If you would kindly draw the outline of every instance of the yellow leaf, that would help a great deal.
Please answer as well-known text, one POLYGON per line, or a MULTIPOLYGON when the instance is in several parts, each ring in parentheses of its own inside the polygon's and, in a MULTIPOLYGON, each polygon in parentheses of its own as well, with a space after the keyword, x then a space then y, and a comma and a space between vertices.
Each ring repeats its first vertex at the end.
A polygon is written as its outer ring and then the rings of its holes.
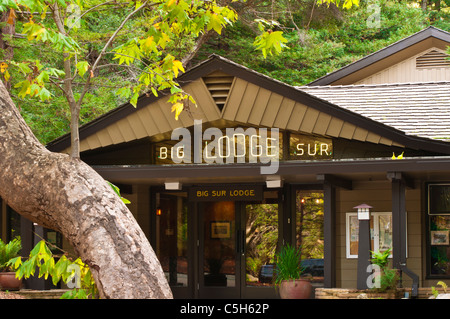
POLYGON ((168 0, 167 6, 169 7, 177 1, 175 0, 170 0, 169 2, 168 0))
POLYGON ((178 120, 179 115, 182 111, 184 107, 185 106, 181 103, 177 102, 178 103, 173 104, 171 111, 174 112, 175 112, 175 119, 178 120))
POLYGON ((144 42, 144 46, 148 48, 150 48, 153 42, 154 42, 154 38, 155 37, 151 36, 147 38, 146 38, 144 42))
POLYGON ((8 71, 6 70, 5 69, 4 75, 5 81, 8 81, 10 77, 10 75, 8 71))
POLYGON ((161 46, 164 50, 165 48, 167 43, 171 41, 170 37, 165 33, 163 32, 161 35, 160 40, 159 38, 158 45, 161 46))
POLYGON ((1 62, 0 65, 0 72, 3 73, 5 72, 8 66, 5 62, 1 62))
POLYGON ((177 76, 178 78, 178 71, 181 70, 182 72, 186 72, 185 71, 181 62, 182 61, 176 60, 175 61, 174 59, 172 68, 176 78, 177 76))

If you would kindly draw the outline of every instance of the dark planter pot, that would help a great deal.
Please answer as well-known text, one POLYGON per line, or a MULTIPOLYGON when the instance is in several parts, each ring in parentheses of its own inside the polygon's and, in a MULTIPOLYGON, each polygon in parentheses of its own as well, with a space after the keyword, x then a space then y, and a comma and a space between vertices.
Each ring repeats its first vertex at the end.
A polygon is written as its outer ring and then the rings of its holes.
POLYGON ((3 290, 11 290, 9 291, 16 290, 20 290, 20 289, 22 285, 22 279, 17 279, 15 276, 15 272, 0 272, 0 289, 3 290))
POLYGON ((309 280, 301 279, 296 280, 282 281, 279 287, 279 291, 281 299, 310 299, 312 290, 312 285, 309 280))

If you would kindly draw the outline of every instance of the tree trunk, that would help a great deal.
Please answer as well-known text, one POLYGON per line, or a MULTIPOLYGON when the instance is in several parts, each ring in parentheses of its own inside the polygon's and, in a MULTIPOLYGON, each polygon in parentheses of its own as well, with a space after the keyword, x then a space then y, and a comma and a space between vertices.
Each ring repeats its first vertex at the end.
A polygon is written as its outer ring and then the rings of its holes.
POLYGON ((72 159, 66 155, 50 152, 40 144, 22 118, 0 80, 0 196, 18 213, 36 223, 60 232, 73 246, 76 252, 90 267, 102 298, 172 298, 172 294, 157 258, 147 239, 129 210, 100 175, 79 159, 72 159))
POLYGON ((428 0, 421 0, 421 7, 423 12, 426 12, 427 10, 427 6, 428 0))

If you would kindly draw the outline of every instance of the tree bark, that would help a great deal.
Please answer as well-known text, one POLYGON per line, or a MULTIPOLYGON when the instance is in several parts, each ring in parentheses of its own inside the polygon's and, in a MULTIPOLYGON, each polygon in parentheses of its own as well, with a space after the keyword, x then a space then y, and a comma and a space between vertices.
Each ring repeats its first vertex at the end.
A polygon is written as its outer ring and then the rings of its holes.
POLYGON ((67 155, 50 152, 40 144, 20 115, 4 86, 0 80, 0 195, 15 211, 34 222, 62 233, 85 263, 89 265, 97 285, 101 298, 172 298, 172 294, 158 260, 145 235, 128 209, 107 183, 91 168, 79 159, 72 159, 67 155))

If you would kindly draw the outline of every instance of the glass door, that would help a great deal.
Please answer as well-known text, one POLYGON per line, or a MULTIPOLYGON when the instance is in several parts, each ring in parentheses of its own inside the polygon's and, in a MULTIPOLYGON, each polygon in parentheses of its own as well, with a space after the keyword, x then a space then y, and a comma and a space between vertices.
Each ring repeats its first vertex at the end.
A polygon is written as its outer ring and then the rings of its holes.
POLYGON ((242 293, 243 298, 276 298, 276 290, 273 283, 275 268, 275 255, 280 243, 279 228, 279 214, 278 191, 266 192, 264 202, 248 203, 242 203, 242 220, 244 241, 245 248, 241 256, 243 264, 245 265, 243 282, 244 282, 242 293))
POLYGON ((275 254, 278 248, 280 240, 279 231, 279 218, 278 191, 273 192, 265 192, 265 199, 259 202, 222 201, 216 202, 205 202, 199 204, 199 236, 198 245, 199 267, 198 286, 199 290, 198 298, 276 298, 276 290, 273 285, 274 263, 275 254))
POLYGON ((231 201, 221 201, 217 202, 208 202, 200 204, 199 217, 199 240, 198 244, 199 248, 199 298, 240 298, 240 271, 241 267, 240 252, 242 239, 240 229, 240 220, 237 216, 235 202, 231 201))

